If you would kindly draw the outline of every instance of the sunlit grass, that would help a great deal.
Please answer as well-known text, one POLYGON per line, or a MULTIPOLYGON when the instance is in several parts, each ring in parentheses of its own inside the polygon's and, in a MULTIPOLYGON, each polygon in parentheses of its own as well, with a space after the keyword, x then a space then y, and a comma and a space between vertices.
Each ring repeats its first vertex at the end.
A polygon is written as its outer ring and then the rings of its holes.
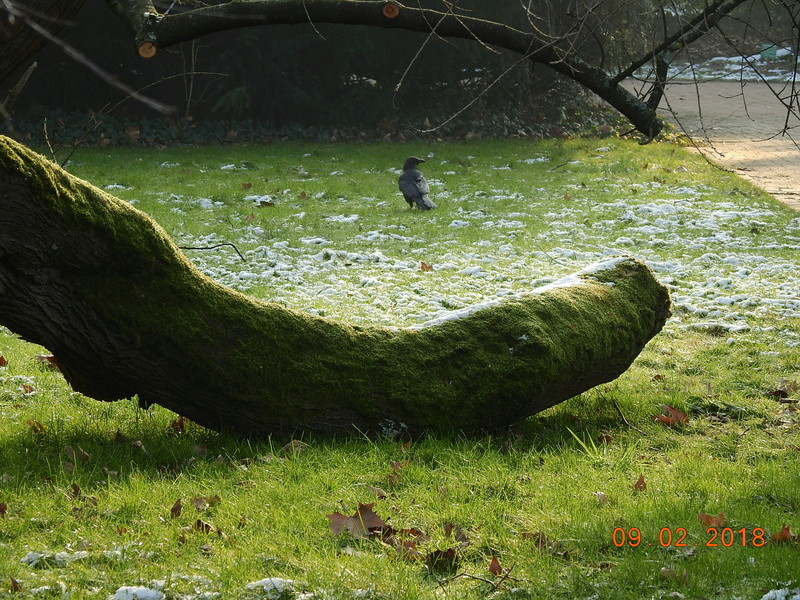
POLYGON ((111 191, 154 216, 183 246, 235 243, 246 263, 229 247, 188 251, 202 269, 253 295, 354 322, 406 325, 481 299, 528 289, 616 251, 634 254, 650 262, 673 289, 675 316, 624 376, 523 422, 501 438, 430 437, 417 440, 312 437, 244 441, 203 430, 160 408, 142 412, 133 400, 105 404, 79 396, 34 356, 47 352, 1 330, 0 352, 8 364, 0 369, 0 502, 7 507, 0 521, 0 597, 20 597, 13 589, 43 597, 108 598, 126 584, 161 590, 166 598, 268 598, 245 585, 269 577, 294 580, 297 591, 332 598, 666 598, 760 598, 771 589, 800 588, 799 545, 770 541, 787 524, 799 531, 800 429, 796 407, 767 394, 800 380, 796 309, 798 218, 753 187, 670 145, 642 147, 610 139, 567 142, 487 142, 428 146, 275 144, 263 147, 79 150, 69 170, 111 191), (396 528, 421 528, 431 539, 418 547, 423 556, 458 545, 444 525, 460 526, 468 540, 452 570, 433 571, 378 541, 332 536, 326 514, 353 514, 360 503, 373 503, 377 514, 396 528), (396 191, 396 169, 408 154, 430 155, 423 167, 440 208, 428 213, 410 211, 396 191), (712 535, 697 515, 721 513, 738 538, 729 546, 707 547, 712 535), (653 421, 665 403, 687 414, 688 424, 671 428, 653 421), (641 536, 639 545, 614 545, 614 530, 641 536), (489 573, 492 556, 509 572, 506 578, 489 573), (217 497, 212 506, 196 508, 192 499, 217 497), (764 529, 764 547, 753 545, 756 528, 764 529), (36 565, 21 562, 31 552, 43 555, 36 565), (246 196, 259 196, 272 205, 260 206, 246 196), (641 474, 647 489, 633 489, 641 474), (686 547, 675 546, 684 529, 686 547))

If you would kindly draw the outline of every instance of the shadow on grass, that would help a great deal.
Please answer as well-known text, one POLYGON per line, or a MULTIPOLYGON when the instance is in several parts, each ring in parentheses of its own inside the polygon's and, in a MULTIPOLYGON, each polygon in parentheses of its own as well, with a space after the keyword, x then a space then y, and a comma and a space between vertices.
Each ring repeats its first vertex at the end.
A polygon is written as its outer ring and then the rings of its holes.
POLYGON ((602 394, 589 393, 578 396, 514 426, 502 435, 467 436, 457 431, 424 435, 416 438, 370 438, 356 431, 349 435, 298 432, 294 435, 271 436, 260 439, 245 439, 205 429, 159 407, 149 410, 134 409, 131 417, 115 421, 113 416, 93 417, 85 422, 57 421, 42 423, 28 420, 23 427, 0 438, 0 454, 3 458, 0 471, 19 473, 17 482, 35 486, 67 477, 78 485, 93 485, 106 480, 123 478, 135 473, 157 478, 170 479, 185 474, 207 475, 232 469, 245 468, 251 463, 290 460, 308 452, 319 455, 348 453, 357 456, 377 452, 392 460, 413 454, 419 464, 435 468, 438 454, 444 451, 506 455, 512 462, 515 456, 552 455, 562 452, 589 452, 603 448, 607 440, 617 438, 631 429, 624 422, 613 400, 602 394))

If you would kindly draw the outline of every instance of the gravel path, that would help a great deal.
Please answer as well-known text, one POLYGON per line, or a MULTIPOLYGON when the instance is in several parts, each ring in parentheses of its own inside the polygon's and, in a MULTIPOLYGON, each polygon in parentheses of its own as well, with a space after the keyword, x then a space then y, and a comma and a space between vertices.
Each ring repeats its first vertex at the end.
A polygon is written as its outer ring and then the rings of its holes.
MULTIPOLYGON (((743 88, 738 82, 702 82, 696 86, 692 83, 670 85, 661 106, 663 115, 670 121, 677 124, 690 135, 699 148, 708 158, 754 183, 794 209, 800 211, 800 149, 790 138, 779 133, 787 123, 787 110, 764 83, 746 83, 743 88)), ((795 114, 788 120, 788 126, 799 141, 800 121, 795 114)))

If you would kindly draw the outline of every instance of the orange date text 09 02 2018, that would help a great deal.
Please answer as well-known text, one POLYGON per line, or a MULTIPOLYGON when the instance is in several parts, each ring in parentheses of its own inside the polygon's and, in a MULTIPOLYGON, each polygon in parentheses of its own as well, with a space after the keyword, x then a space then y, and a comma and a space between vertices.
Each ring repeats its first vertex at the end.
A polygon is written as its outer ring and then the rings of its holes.
MULTIPOLYGON (((735 529, 728 527, 710 527, 705 530, 706 537, 704 543, 693 543, 687 540, 687 530, 682 527, 672 528, 664 527, 659 530, 657 538, 658 545, 662 547, 687 547, 692 546, 719 547, 760 547, 766 545, 766 533, 763 528, 755 528, 751 529, 743 528, 735 529)), ((640 529, 635 527, 626 529, 617 526, 612 532, 612 542, 615 547, 636 547, 641 545, 652 546, 653 542, 644 542, 640 529)))

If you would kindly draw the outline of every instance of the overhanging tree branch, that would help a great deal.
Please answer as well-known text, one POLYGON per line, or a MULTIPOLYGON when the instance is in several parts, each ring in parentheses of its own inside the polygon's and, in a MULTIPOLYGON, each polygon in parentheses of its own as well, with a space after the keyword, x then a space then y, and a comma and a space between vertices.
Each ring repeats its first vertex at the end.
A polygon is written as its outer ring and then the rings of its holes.
POLYGON ((361 25, 431 33, 435 25, 435 35, 471 40, 516 52, 534 63, 545 64, 597 94, 631 121, 636 129, 651 139, 661 131, 663 124, 653 109, 616 83, 601 69, 591 65, 577 55, 568 36, 544 39, 532 31, 522 31, 506 24, 452 12, 407 6, 398 2, 381 0, 316 0, 304 3, 297 0, 266 0, 224 3, 168 15, 153 15, 151 3, 146 0, 134 0, 127 2, 108 0, 109 4, 133 31, 139 54, 146 57, 155 55, 158 49, 224 30, 265 25, 318 23, 361 25), (147 53, 142 53, 142 39, 146 41, 147 53))

